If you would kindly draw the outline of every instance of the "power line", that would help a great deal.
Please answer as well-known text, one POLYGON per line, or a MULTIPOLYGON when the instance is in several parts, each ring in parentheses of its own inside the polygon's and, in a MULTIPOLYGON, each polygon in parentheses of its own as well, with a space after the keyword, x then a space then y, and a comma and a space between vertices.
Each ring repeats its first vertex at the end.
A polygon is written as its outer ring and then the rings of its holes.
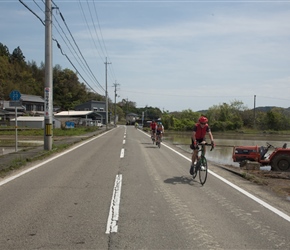
MULTIPOLYGON (((66 41, 63 37, 61 33, 59 32, 58 28, 54 25, 55 28, 58 33, 62 39, 64 43, 65 43, 71 54, 75 59, 84 72, 88 71, 86 67, 79 56, 77 52, 71 43, 69 39, 66 35, 61 26, 55 17, 54 17, 57 23, 62 31, 62 32, 65 36, 67 40, 71 46, 75 53, 72 52, 70 47, 68 45, 66 41), (76 57, 77 55, 78 59, 76 57)), ((73 65, 73 64, 71 60, 69 58, 69 61, 75 69, 77 68, 73 65)), ((88 75, 93 83, 95 81, 92 79, 90 74, 88 74, 88 75)), ((61 51, 61 53, 67 57, 68 59, 68 56, 61 51)), ((90 85, 89 87, 95 92, 96 92, 90 85)), ((79 70, 77 70, 78 74, 80 74, 79 70)), ((58 48, 60 48, 60 46, 58 43, 58 48)), ((95 85, 95 86, 99 88, 98 85, 95 85)), ((86 84, 88 84, 87 81, 86 82, 85 80, 86 84)), ((103 91, 101 88, 101 92, 103 91)), ((84 80, 83 76, 82 79, 84 80)))
POLYGON ((92 75, 100 87, 105 91, 105 89, 103 87, 95 77, 88 64, 81 51, 74 38, 64 18, 61 12, 60 13, 61 19, 62 19, 69 33, 75 44, 75 45, 77 48, 81 56, 89 70, 92 75))
POLYGON ((33 11, 21 0, 18 1, 23 5, 33 14, 41 21, 44 26, 45 26, 45 24, 43 20, 33 11))
MULTIPOLYGON (((85 64, 85 67, 89 73, 93 78, 94 80, 91 82, 97 82, 96 86, 100 88, 102 91, 106 91, 103 87, 99 82, 92 72, 90 68, 74 38, 66 22, 65 21, 63 16, 61 12, 60 11, 60 15, 69 33, 83 60, 85 64)), ((92 87, 84 78, 68 56, 64 53, 58 41, 54 38, 53 39, 57 44, 57 46, 60 50, 62 55, 64 55, 73 67, 81 77, 84 81, 92 90, 92 91, 97 93, 92 87)), ((70 46, 74 49, 75 53, 72 53, 69 46, 68 45, 65 41, 65 40, 55 25, 54 26, 61 37, 65 43, 76 60, 77 62, 79 61, 75 58, 75 54, 78 56, 80 61, 82 62, 76 51, 71 43, 70 42, 70 46)), ((41 21, 41 22, 45 27, 45 24, 43 20, 27 5, 21 0, 18 1, 23 5, 41 21)), ((54 15, 53 15, 55 20, 58 24, 62 31, 62 32, 66 37, 68 41, 70 41, 66 35, 64 31, 54 15)), ((34 2, 40 10, 44 13, 44 11, 42 10, 40 5, 35 1, 34 2)), ((52 1, 53 3, 56 7, 54 7, 58 9, 57 5, 52 1)), ((85 69, 79 64, 83 70, 85 69)), ((41 1, 45 4, 43 0, 41 1)))
MULTIPOLYGON (((93 1, 94 10, 95 12, 98 25, 100 32, 101 37, 103 45, 104 45, 104 49, 109 60, 110 60, 110 58, 107 50, 106 45, 104 41, 104 40, 101 27, 98 16, 98 13, 96 8, 95 1, 93 1)), ((114 67, 110 67, 109 69, 112 75, 113 75, 113 79, 116 79, 115 74, 113 68, 114 67)))

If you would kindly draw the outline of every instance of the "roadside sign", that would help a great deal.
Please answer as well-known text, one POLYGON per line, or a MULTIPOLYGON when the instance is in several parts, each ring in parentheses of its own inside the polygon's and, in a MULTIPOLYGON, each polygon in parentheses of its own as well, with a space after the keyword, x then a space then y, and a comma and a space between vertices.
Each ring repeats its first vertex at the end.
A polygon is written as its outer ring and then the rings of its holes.
POLYGON ((11 91, 9 95, 10 99, 14 101, 18 101, 20 99, 21 95, 19 91, 18 90, 15 90, 11 91))
POLYGON ((49 118, 51 116, 51 112, 50 105, 51 101, 50 99, 51 97, 50 88, 46 87, 44 90, 44 99, 45 103, 44 104, 45 118, 49 118))
POLYGON ((9 102, 9 104, 10 107, 22 107, 22 102, 18 100, 19 101, 13 101, 15 100, 9 102))

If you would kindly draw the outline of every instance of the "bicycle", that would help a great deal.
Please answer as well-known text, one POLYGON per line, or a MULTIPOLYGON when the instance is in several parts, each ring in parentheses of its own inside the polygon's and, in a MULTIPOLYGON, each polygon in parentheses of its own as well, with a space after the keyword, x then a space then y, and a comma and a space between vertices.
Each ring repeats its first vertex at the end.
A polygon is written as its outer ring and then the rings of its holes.
POLYGON ((200 147, 196 148, 198 149, 197 159, 198 159, 195 167, 194 168, 194 172, 192 176, 194 180, 197 175, 197 172, 199 172, 199 178, 201 185, 204 185, 206 181, 207 177, 208 169, 207 160, 205 156, 205 146, 211 146, 210 152, 211 151, 212 151, 214 147, 212 144, 204 143, 198 143, 198 145, 196 146, 202 146, 199 148, 200 147))
POLYGON ((156 134, 156 144, 160 149, 161 145, 161 134, 156 134))

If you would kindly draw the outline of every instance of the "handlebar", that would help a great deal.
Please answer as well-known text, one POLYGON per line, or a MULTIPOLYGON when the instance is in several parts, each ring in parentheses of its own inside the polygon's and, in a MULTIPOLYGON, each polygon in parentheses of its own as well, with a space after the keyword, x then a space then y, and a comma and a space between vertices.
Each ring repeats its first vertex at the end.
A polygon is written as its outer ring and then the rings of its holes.
POLYGON ((198 146, 211 146, 210 152, 211 151, 214 149, 214 145, 213 145, 210 143, 197 143, 198 146))

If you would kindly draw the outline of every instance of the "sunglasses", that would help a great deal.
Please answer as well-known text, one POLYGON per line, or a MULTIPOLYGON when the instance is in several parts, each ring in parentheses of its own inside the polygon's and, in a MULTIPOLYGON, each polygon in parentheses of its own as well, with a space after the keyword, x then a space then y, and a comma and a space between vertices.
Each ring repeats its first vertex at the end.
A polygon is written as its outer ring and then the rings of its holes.
POLYGON ((205 125, 207 123, 200 123, 201 125, 205 125))

